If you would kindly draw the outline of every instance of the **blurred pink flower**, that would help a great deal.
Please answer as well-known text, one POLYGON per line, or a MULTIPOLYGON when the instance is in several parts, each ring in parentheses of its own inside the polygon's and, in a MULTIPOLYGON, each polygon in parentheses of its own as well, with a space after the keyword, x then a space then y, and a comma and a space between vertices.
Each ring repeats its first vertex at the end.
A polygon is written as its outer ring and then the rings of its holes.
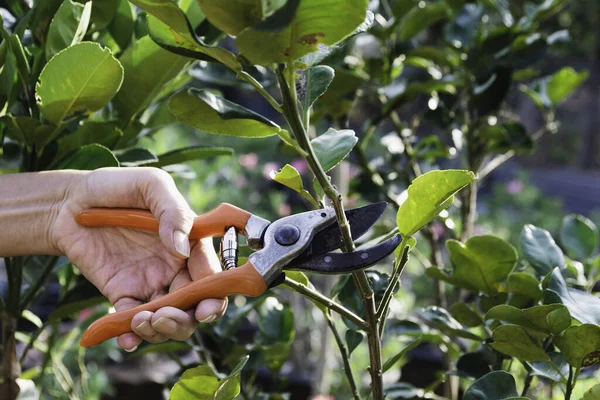
POLYGON ((311 398, 311 400, 335 400, 335 397, 331 395, 324 395, 320 394, 311 398))
POLYGON ((283 216, 289 216, 291 213, 291 207, 290 205, 286 203, 281 203, 278 212, 279 216, 285 217, 283 216))
POLYGON ((444 226, 440 223, 436 221, 432 224, 432 228, 433 234, 436 239, 440 237, 444 234, 444 226))
POLYGON ((523 181, 516 179, 509 181, 506 185, 506 189, 509 194, 517 194, 522 192, 524 187, 524 185, 523 181))
POLYGON ((300 175, 301 175, 307 171, 307 164, 305 159, 296 159, 289 164, 296 169, 300 175))
POLYGON ((239 156, 238 160, 239 164, 246 168, 247 169, 253 169, 257 166, 258 162, 258 155, 255 153, 250 153, 246 154, 243 154, 239 156))
POLYGON ((263 174, 264 178, 268 180, 272 179, 271 176, 271 172, 276 173, 280 168, 278 164, 274 162, 267 162, 263 167, 263 174))
POLYGON ((245 176, 243 175, 238 175, 236 178, 236 186, 241 188, 246 187, 248 182, 245 176))

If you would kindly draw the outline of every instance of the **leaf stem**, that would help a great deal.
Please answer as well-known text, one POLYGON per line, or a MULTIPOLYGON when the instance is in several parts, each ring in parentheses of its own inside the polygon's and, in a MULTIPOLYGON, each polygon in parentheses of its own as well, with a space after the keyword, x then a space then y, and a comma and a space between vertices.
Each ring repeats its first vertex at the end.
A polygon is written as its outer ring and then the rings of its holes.
MULTIPOLYGON (((351 236, 350 227, 345 214, 342 199, 332 184, 319 162, 313 149, 299 112, 295 94, 295 82, 288 83, 284 74, 284 66, 280 64, 277 68, 276 73, 283 100, 283 113, 301 147, 307 154, 306 160, 317 180, 334 207, 344 242, 345 251, 353 251, 355 247, 351 236)), ((383 390, 381 360, 381 346, 373 291, 364 271, 352 273, 365 306, 366 322, 371 326, 371 330, 367 334, 370 358, 370 372, 372 380, 373 400, 383 399, 383 390)))
POLYGON ((333 334, 339 349, 343 361, 344 367, 345 372, 353 394, 355 400, 360 400, 360 396, 356 384, 352 371, 350 363, 350 355, 347 348, 336 327, 332 318, 329 310, 323 312, 327 322, 333 334))
POLYGON ((403 237, 400 247, 402 249, 402 254, 397 260, 394 270, 379 306, 376 312, 377 319, 380 321, 379 330, 379 334, 382 335, 383 333, 386 318, 393 295, 394 290, 399 280, 403 270, 408 260, 409 246, 406 245, 407 238, 403 237))
POLYGON ((284 284, 292 288, 304 296, 324 306, 329 310, 335 311, 346 318, 351 321, 365 331, 369 331, 371 328, 365 320, 355 314, 350 310, 340 304, 307 286, 287 277, 286 276, 284 284))
POLYGON ((283 112, 281 106, 265 89, 257 80, 245 71, 240 71, 242 72, 238 72, 238 78, 245 81, 254 87, 270 104, 278 113, 282 114, 283 112))

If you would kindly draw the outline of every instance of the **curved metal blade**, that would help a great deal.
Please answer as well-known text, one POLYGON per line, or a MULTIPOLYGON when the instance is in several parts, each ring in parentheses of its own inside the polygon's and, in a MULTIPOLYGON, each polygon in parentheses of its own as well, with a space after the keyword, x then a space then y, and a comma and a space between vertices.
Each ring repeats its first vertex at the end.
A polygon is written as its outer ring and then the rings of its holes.
MULTIPOLYGON (((369 230, 381 216, 387 206, 387 202, 380 202, 344 211, 350 225, 352 237, 355 241, 369 230)), ((343 245, 343 238, 338 223, 336 222, 316 233, 310 245, 298 258, 299 261, 315 255, 324 254, 339 248, 343 245)))
POLYGON ((375 246, 369 248, 347 253, 331 253, 316 255, 306 259, 295 261, 288 265, 283 269, 311 271, 323 274, 338 274, 351 272, 369 267, 387 256, 393 252, 401 242, 401 235, 398 234, 387 240, 375 246))

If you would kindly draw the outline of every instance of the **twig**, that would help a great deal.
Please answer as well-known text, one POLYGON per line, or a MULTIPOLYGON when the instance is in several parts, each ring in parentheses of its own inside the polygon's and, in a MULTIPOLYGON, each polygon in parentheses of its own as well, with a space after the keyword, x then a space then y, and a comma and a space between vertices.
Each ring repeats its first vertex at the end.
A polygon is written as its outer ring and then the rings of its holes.
POLYGON ((389 280, 389 282, 379 306, 376 312, 377 319, 380 321, 379 334, 382 335, 384 328, 386 318, 393 295, 394 290, 399 280, 403 270, 408 260, 409 246, 407 246, 404 238, 401 244, 402 252, 401 256, 396 264, 392 275, 389 280))
POLYGON ((325 311, 324 315, 329 326, 333 334, 340 351, 344 365, 344 369, 355 400, 360 400, 360 397, 352 371, 349 360, 350 356, 348 350, 335 325, 332 319, 329 311, 325 311))
POLYGON ((326 307, 327 309, 335 311, 346 318, 351 321, 365 331, 369 331, 371 328, 364 320, 345 307, 315 290, 310 288, 303 284, 286 277, 284 284, 289 286, 304 296, 326 307))
POLYGON ((275 110, 281 114, 283 113, 281 106, 265 89, 256 79, 249 74, 244 71, 238 73, 238 78, 245 81, 254 87, 270 104, 275 110))

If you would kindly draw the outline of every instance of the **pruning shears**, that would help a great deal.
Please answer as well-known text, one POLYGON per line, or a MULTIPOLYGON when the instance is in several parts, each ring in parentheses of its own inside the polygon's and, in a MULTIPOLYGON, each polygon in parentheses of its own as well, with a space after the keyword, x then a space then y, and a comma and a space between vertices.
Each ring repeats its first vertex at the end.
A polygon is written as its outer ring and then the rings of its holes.
MULTIPOLYGON (((235 294, 258 296, 268 289, 284 282, 285 278, 283 270, 300 270, 326 274, 337 274, 353 272, 371 266, 387 256, 399 245, 401 237, 397 235, 369 248, 343 253, 333 251, 343 246, 343 240, 333 207, 306 212, 285 217, 272 222, 230 204, 222 203, 214 209, 196 218, 189 236, 193 240, 208 237, 221 236, 221 263, 224 270, 208 277, 194 281, 166 295, 145 304, 104 316, 90 325, 81 338, 80 344, 84 347, 95 346, 109 339, 131 331, 132 317, 142 311, 156 311, 163 307, 169 306, 184 310, 191 309, 202 300, 210 298, 223 298, 235 294), (255 251, 242 266, 237 267, 238 242, 237 238, 238 232, 246 236, 248 247, 255 251)), ((148 210, 133 209, 93 208, 77 214, 75 218, 80 225, 88 227, 123 227, 157 232, 159 223, 148 210)), ((359 238, 379 219, 387 204, 382 202, 344 211, 350 226, 353 239, 359 238)))

